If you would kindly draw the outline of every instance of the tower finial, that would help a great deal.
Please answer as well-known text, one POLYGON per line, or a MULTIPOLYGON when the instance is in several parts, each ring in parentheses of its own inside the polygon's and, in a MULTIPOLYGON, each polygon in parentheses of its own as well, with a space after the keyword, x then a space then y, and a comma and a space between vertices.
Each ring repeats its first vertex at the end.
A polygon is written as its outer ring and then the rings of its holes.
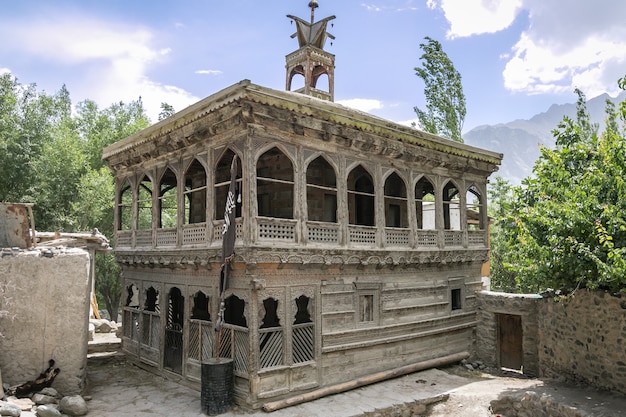
POLYGON ((315 0, 311 0, 308 5, 311 9, 311 24, 315 23, 314 22, 314 12, 315 8, 318 8, 319 6, 318 2, 315 0))

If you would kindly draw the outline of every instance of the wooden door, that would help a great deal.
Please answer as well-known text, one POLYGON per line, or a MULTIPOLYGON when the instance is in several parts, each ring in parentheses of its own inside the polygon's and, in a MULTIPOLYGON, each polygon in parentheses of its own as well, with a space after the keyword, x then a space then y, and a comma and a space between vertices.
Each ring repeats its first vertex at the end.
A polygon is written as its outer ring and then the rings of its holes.
POLYGON ((503 314, 497 314, 497 327, 498 343, 499 365, 501 368, 505 368, 517 370, 521 370, 523 363, 523 348, 522 343, 523 339, 522 328, 522 321, 520 315, 503 314))

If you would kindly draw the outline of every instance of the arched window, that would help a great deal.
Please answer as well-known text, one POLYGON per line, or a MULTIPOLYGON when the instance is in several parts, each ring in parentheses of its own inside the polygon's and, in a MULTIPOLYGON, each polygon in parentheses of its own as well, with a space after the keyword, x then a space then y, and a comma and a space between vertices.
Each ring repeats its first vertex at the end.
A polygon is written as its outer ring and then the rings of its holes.
POLYGON ((282 152, 277 148, 273 148, 266 152, 258 159, 256 168, 257 180, 257 194, 258 216, 292 219, 293 215, 294 193, 294 175, 291 160, 282 152))
POLYGON ((118 219, 117 230, 128 230, 132 229, 132 191, 129 180, 125 180, 120 190, 118 197, 118 219))
POLYGON ((456 185, 451 180, 444 186, 443 193, 443 207, 444 229, 449 230, 461 230, 460 215, 460 200, 459 191, 456 185))
POLYGON ((144 307, 144 310, 154 312, 160 312, 159 301, 159 291, 154 288, 151 285, 146 292, 146 299, 144 307))
POLYGON ((305 85, 304 68, 301 64, 292 69, 291 73, 290 73, 287 85, 287 91, 296 91, 300 89, 303 89, 305 85))
POLYGON ((145 230, 152 229, 152 191, 153 187, 152 182, 146 174, 139 184, 138 191, 138 198, 137 202, 138 206, 138 223, 137 228, 140 230, 145 230))
POLYGON ((404 182, 395 171, 386 179, 384 187, 384 194, 386 227, 404 228, 408 228, 407 203, 407 199, 406 186, 404 182))
POLYGON ((188 168, 184 177, 184 201, 185 207, 184 220, 184 224, 190 224, 206 222, 206 186, 207 182, 206 171, 203 165, 195 158, 193 162, 188 168))
POLYGON ((245 315, 245 301, 239 298, 235 295, 231 295, 225 299, 224 322, 230 324, 242 327, 247 327, 247 321, 245 315))
POLYGON ((177 225, 177 178, 173 171, 169 168, 167 168, 160 180, 159 187, 159 194, 158 198, 159 202, 159 211, 158 228, 175 228, 177 225))
POLYGON ((194 296, 193 303, 191 319, 207 321, 211 320, 209 308, 209 297, 205 295, 202 291, 198 291, 194 296))
MULTIPOLYGON (((221 157, 217 164, 215 172, 215 214, 214 219, 219 220, 224 219, 225 208, 231 179, 231 166, 233 158, 235 154, 232 150, 228 149, 221 157)), ((239 160, 237 167, 237 173, 236 188, 238 201, 237 201, 235 214, 237 218, 241 217, 241 191, 242 165, 239 160)))
POLYGON ((434 230, 435 228, 435 192, 432 183, 423 176, 416 184, 415 189, 415 201, 417 224, 417 229, 434 230))
POLYGON ((348 196, 349 223, 354 225, 375 226, 375 207, 374 184, 371 176, 360 164, 349 173, 347 182, 348 196))
POLYGON ((329 91, 330 83, 328 73, 325 67, 321 66, 317 66, 313 71, 312 76, 312 80, 311 87, 320 90, 325 91, 329 91))
POLYGON ((306 182, 307 180, 307 196, 308 220, 314 221, 333 222, 337 222, 337 198, 336 177, 334 169, 324 158, 320 156, 310 163, 307 169, 306 182))
POLYGON ((473 185, 468 190, 466 194, 467 223, 467 230, 484 230, 485 228, 483 217, 483 203, 482 196, 477 187, 473 185))

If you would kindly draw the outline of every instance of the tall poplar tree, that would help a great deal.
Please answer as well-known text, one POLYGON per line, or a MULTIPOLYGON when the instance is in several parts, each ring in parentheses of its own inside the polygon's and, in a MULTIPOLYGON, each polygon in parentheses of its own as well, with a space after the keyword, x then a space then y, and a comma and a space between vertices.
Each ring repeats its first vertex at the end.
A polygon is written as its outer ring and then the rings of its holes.
POLYGON ((426 109, 421 109, 416 106, 414 109, 417 114, 419 126, 422 130, 448 138, 458 142, 463 142, 461 134, 466 112, 465 98, 461 81, 461 76, 447 55, 443 50, 440 43, 429 37, 425 37, 427 43, 419 44, 423 52, 421 57, 422 67, 415 67, 416 74, 424 81, 425 87, 426 109))

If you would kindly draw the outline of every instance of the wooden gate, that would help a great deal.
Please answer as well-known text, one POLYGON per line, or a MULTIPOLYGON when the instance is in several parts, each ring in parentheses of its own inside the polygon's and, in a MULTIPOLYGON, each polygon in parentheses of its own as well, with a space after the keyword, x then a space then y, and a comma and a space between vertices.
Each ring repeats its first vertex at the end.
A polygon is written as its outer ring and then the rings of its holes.
POLYGON ((500 367, 515 370, 521 370, 523 365, 523 343, 522 320, 520 315, 502 314, 496 314, 498 345, 498 362, 500 367))

